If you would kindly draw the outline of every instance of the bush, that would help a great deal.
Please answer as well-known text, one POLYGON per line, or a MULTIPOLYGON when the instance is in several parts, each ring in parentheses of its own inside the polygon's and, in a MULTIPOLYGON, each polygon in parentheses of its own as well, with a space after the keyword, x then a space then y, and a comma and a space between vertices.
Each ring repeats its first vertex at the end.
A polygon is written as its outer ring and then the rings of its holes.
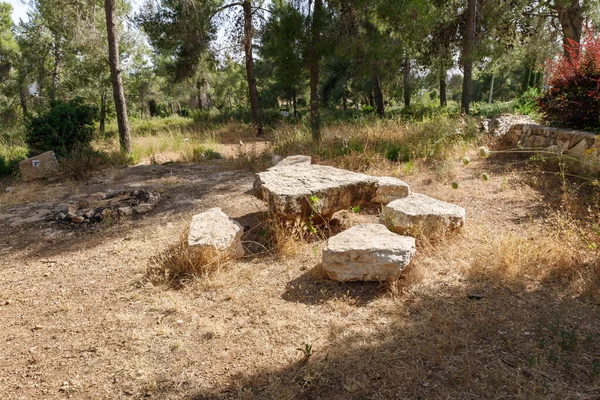
POLYGON ((27 157, 27 149, 22 141, 21 137, 13 137, 9 134, 0 136, 0 176, 12 174, 20 161, 27 157))
POLYGON ((39 116, 29 119, 26 124, 26 135, 25 140, 29 147, 31 156, 33 155, 52 150, 59 156, 63 156, 75 149, 89 148, 94 134, 94 123, 98 118, 97 108, 85 104, 79 99, 75 99, 68 102, 54 102, 49 110, 39 116))
POLYGON ((538 103, 545 120, 550 124, 577 129, 600 130, 600 38, 591 32, 587 32, 582 45, 572 42, 569 49, 569 57, 562 56, 557 62, 550 62, 550 71, 549 88, 540 99, 538 103))
POLYGON ((521 114, 528 115, 535 115, 538 111, 538 101, 541 95, 540 89, 536 87, 533 87, 528 89, 520 96, 515 105, 515 111, 521 114))
POLYGON ((479 116, 489 118, 494 118, 499 116, 503 114, 510 114, 514 113, 515 109, 515 104, 512 102, 498 102, 490 103, 478 102, 476 103, 472 103, 472 112, 471 112, 473 116, 479 116))

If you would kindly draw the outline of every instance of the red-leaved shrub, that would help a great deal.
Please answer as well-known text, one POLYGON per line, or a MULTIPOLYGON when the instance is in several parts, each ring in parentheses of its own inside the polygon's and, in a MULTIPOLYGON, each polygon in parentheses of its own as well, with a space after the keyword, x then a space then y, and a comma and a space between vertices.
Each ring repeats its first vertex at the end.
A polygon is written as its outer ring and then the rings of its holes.
POLYGON ((549 61, 549 78, 546 89, 538 104, 547 122, 558 126, 579 129, 600 130, 600 37, 590 30, 586 34, 582 44, 572 42, 569 49, 569 57, 562 56, 557 62, 549 61))

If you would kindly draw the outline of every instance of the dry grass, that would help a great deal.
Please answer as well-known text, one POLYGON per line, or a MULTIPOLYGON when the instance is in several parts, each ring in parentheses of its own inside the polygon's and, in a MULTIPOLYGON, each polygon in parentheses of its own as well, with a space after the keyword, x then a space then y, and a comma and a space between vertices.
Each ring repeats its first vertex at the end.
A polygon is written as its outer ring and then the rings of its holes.
MULTIPOLYGON (((535 178, 514 166, 508 173, 497 160, 478 160, 473 149, 460 143, 443 157, 394 164, 375 154, 369 162, 357 154, 339 155, 324 162, 343 162, 371 173, 401 175, 413 190, 466 207, 468 220, 464 229, 438 238, 418 240, 417 255, 400 280, 390 283, 340 283, 323 279, 319 263, 326 235, 307 238, 303 227, 278 225, 251 193, 253 174, 228 171, 230 161, 132 168, 107 180, 113 186, 156 186, 165 198, 153 212, 141 218, 86 230, 49 224, 15 229, 0 225, 2 237, 0 267, 0 341, 8 344, 0 349, 0 376, 0 390, 6 398, 73 398, 248 399, 386 399, 399 398, 448 399, 594 399, 600 397, 600 313, 598 257, 598 210, 596 192, 569 179, 565 194, 561 177, 545 174, 535 178), (181 236, 191 213, 218 205, 249 229, 243 239, 252 256, 216 266, 209 261, 197 266, 190 261, 181 236), (162 271, 199 269, 201 277, 173 290, 168 285, 147 285, 147 267, 158 262, 162 271), (459 159, 466 153, 474 162, 464 167, 459 159), (491 173, 488 182, 480 180, 483 171, 491 173), (456 190, 451 187, 452 180, 461 183, 456 190)), ((343 212, 343 227, 377 221, 376 209, 343 212)), ((105 188, 73 184, 72 191, 101 191, 105 188)))
POLYGON ((152 258, 147 273, 147 275, 151 282, 158 284, 166 283, 171 285, 180 286, 183 282, 190 281, 197 279, 206 279, 218 274, 231 258, 227 253, 218 251, 212 248, 190 248, 188 244, 187 233, 175 244, 152 258))

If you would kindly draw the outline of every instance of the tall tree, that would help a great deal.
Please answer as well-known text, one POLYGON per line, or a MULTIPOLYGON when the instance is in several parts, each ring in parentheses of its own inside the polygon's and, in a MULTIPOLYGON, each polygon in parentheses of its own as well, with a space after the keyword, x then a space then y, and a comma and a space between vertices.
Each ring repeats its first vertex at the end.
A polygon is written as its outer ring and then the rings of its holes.
POLYGON ((467 0, 467 9, 465 17, 465 24, 464 24, 462 53, 461 57, 463 66, 463 80, 461 106, 461 110, 467 115, 471 113, 469 108, 471 99, 472 81, 474 54, 475 34, 476 30, 477 10, 477 0, 467 0))
POLYGON ((254 68, 253 49, 253 36, 254 30, 252 12, 252 4, 250 0, 244 0, 242 5, 244 17, 244 34, 243 38, 247 78, 249 90, 249 96, 252 120, 255 126, 257 136, 263 136, 262 122, 260 116, 260 107, 258 99, 258 93, 254 68))
POLYGON ((119 43, 116 19, 115 6, 115 0, 105 0, 105 5, 106 23, 108 42, 109 62, 110 66, 113 90, 113 95, 116 109, 121 151, 125 153, 131 153, 132 150, 126 102, 121 73, 119 58, 119 43))
POLYGON ((319 106, 319 71, 322 54, 321 53, 321 40, 323 16, 323 0, 314 0, 311 34, 312 38, 310 60, 310 103, 311 125, 312 136, 314 141, 321 141, 319 106))

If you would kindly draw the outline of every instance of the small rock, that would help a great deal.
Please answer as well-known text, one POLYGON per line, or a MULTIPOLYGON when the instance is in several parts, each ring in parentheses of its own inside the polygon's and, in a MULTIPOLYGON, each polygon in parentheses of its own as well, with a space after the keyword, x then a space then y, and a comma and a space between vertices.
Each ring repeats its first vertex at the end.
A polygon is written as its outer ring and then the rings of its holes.
POLYGON ((14 303, 14 300, 13 299, 10 299, 6 300, 4 304, 6 305, 10 305, 14 303))
POLYGON ((113 210, 106 208, 107 209, 103 209, 100 214, 100 218, 101 220, 105 220, 109 218, 113 215, 113 210))
POLYGON ((483 299, 483 295, 474 293, 468 295, 468 298, 474 300, 479 300, 483 299))
POLYGON ((79 224, 79 223, 83 223, 85 221, 85 217, 81 216, 76 216, 71 219, 71 222, 79 224))
POLYGON ((95 210, 91 209, 89 211, 84 214, 84 217, 88 219, 92 219, 93 218, 95 214, 95 210))
POLYGON ((132 213, 132 208, 130 207, 122 207, 118 208, 118 214, 121 216, 130 216, 132 213))
POLYGON ((133 211, 138 214, 144 214, 150 211, 155 208, 155 205, 150 203, 143 203, 133 207, 133 211))
POLYGON ((6 193, 10 193, 14 191, 14 187, 9 187, 11 186, 7 187, 6 186, 5 191, 6 193))
POLYGON ((78 207, 75 205, 69 204, 71 205, 67 205, 65 212, 64 210, 67 219, 71 219, 77 216, 78 215, 77 210, 78 212, 78 207))

